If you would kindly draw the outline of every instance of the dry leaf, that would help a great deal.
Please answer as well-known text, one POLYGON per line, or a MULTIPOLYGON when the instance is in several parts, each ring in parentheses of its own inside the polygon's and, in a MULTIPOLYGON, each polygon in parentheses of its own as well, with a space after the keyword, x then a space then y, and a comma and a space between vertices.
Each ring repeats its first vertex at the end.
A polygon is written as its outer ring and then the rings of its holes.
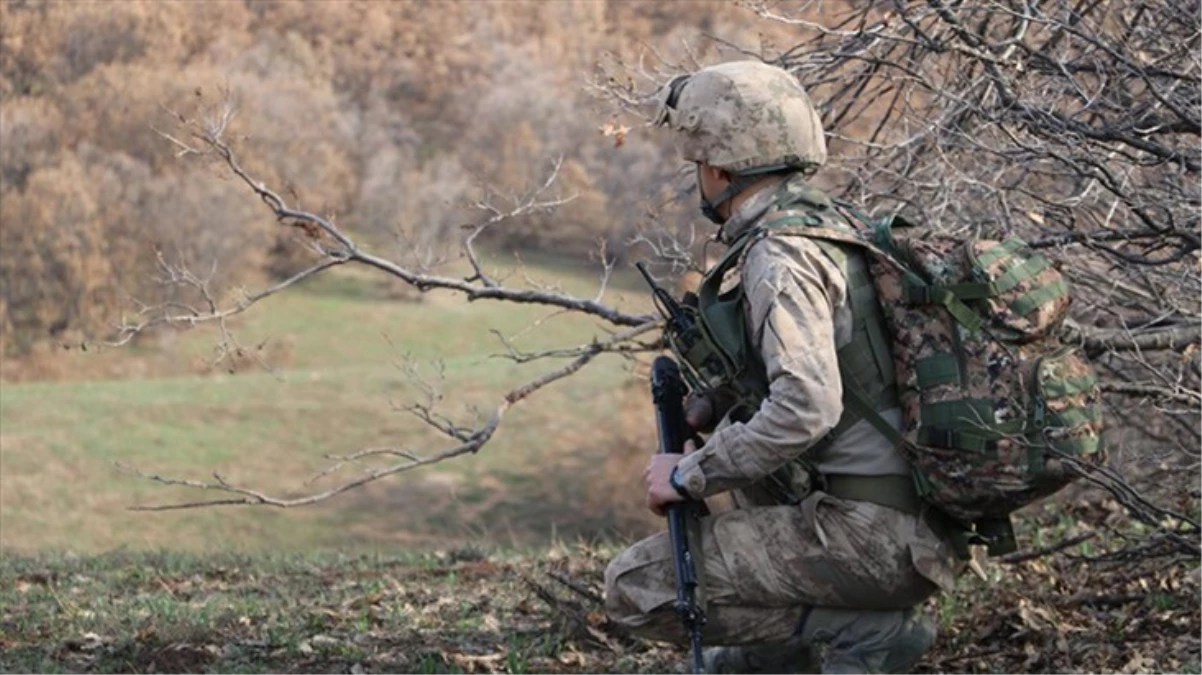
POLYGON ((1198 349, 1198 344, 1191 343, 1184 348, 1181 354, 1181 361, 1188 361, 1197 353, 1198 349))
POLYGON ((620 646, 612 638, 602 631, 591 626, 587 626, 586 629, 593 637, 612 651, 619 654, 622 650, 620 646))
POLYGON ((1137 652, 1133 656, 1123 667, 1120 672, 1125 673, 1149 673, 1147 666, 1149 662, 1145 659, 1143 655, 1137 652))
POLYGON ((601 125, 598 129, 606 137, 614 136, 614 147, 620 147, 624 144, 626 135, 629 131, 630 127, 624 125, 620 125, 615 122, 611 121, 601 125))
POLYGON ((1033 604, 1024 599, 1019 601, 1019 616, 1025 626, 1036 631, 1043 631, 1056 626, 1056 619, 1046 608, 1033 604))

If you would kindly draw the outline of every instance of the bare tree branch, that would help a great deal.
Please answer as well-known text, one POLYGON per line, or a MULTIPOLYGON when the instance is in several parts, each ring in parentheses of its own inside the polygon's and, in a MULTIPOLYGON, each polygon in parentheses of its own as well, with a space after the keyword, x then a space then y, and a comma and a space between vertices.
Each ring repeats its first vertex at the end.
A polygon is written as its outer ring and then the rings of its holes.
POLYGON ((1183 348, 1188 345, 1202 343, 1202 325, 1182 325, 1171 328, 1142 330, 1102 329, 1086 329, 1070 321, 1065 324, 1065 337, 1068 342, 1080 344, 1090 353, 1097 354, 1105 351, 1162 350, 1183 348))
MULTIPOLYGON (((236 495, 228 498, 129 507, 138 511, 163 511, 215 506, 248 505, 263 505, 284 508, 298 507, 321 502, 380 479, 478 451, 491 440, 509 409, 544 387, 574 374, 613 345, 621 344, 655 327, 655 322, 624 331, 603 342, 595 342, 568 363, 510 390, 496 406, 488 419, 480 427, 462 435, 462 442, 424 457, 408 451, 391 448, 362 450, 343 457, 335 456, 336 464, 309 480, 306 485, 332 473, 347 464, 365 458, 391 455, 401 457, 405 461, 388 466, 367 470, 363 475, 326 490, 295 497, 272 496, 262 491, 232 484, 219 474, 213 473, 213 481, 174 478, 146 472, 120 463, 115 465, 120 471, 167 486, 175 486, 236 495)), ((447 430, 448 436, 461 437, 460 432, 447 430)))

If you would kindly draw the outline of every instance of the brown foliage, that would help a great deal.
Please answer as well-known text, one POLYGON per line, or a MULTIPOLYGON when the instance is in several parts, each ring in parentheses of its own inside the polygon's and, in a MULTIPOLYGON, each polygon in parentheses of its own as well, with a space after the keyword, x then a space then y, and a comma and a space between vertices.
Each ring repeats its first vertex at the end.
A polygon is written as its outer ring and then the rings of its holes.
POLYGON ((393 246, 389 254, 436 256, 473 215, 469 205, 486 196, 482 184, 513 195, 529 190, 557 157, 563 157, 561 194, 577 198, 560 212, 533 214, 488 234, 498 246, 548 246, 582 255, 602 240, 619 256, 646 209, 646 185, 662 180, 667 149, 632 132, 619 148, 597 129, 611 115, 583 91, 584 76, 605 50, 622 53, 646 38, 696 36, 696 26, 737 25, 748 14, 724 3, 660 4, 576 1, 551 3, 165 3, 134 1, 113 4, 12 1, 0 6, 0 137, 5 247, 0 253, 0 322, 7 354, 23 353, 38 341, 59 341, 65 334, 98 336, 107 323, 147 302, 161 301, 156 252, 212 280, 215 293, 265 274, 279 279, 313 261, 305 237, 254 212, 254 202, 232 192, 222 172, 177 158, 178 148, 152 131, 176 132, 182 119, 195 119, 229 92, 239 111, 229 134, 250 173, 283 191, 300 208, 337 216, 348 228, 393 246))

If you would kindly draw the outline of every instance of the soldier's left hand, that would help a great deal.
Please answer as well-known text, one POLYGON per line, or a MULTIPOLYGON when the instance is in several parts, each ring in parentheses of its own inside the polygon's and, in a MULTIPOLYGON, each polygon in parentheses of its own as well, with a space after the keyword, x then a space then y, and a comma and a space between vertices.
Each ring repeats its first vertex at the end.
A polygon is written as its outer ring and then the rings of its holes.
MULTIPOLYGON (((650 509, 659 516, 664 516, 668 505, 675 502, 683 501, 683 497, 670 485, 670 477, 673 470, 684 455, 678 454, 657 454, 653 455, 644 471, 643 477, 647 490, 647 502, 650 509)), ((692 440, 687 440, 684 445, 684 453, 689 454, 697 449, 692 440)))

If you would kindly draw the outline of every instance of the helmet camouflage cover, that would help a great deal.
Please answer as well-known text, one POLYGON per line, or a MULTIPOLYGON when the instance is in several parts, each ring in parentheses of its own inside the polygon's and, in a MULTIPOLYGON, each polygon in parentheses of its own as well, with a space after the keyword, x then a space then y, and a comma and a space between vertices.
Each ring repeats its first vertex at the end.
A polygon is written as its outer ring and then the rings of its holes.
POLYGON ((825 163, 827 154, 821 121, 810 99, 798 81, 785 70, 756 61, 740 61, 711 66, 684 78, 678 78, 659 92, 655 122, 673 129, 682 160, 710 164, 740 176, 789 168, 813 170, 825 163))

